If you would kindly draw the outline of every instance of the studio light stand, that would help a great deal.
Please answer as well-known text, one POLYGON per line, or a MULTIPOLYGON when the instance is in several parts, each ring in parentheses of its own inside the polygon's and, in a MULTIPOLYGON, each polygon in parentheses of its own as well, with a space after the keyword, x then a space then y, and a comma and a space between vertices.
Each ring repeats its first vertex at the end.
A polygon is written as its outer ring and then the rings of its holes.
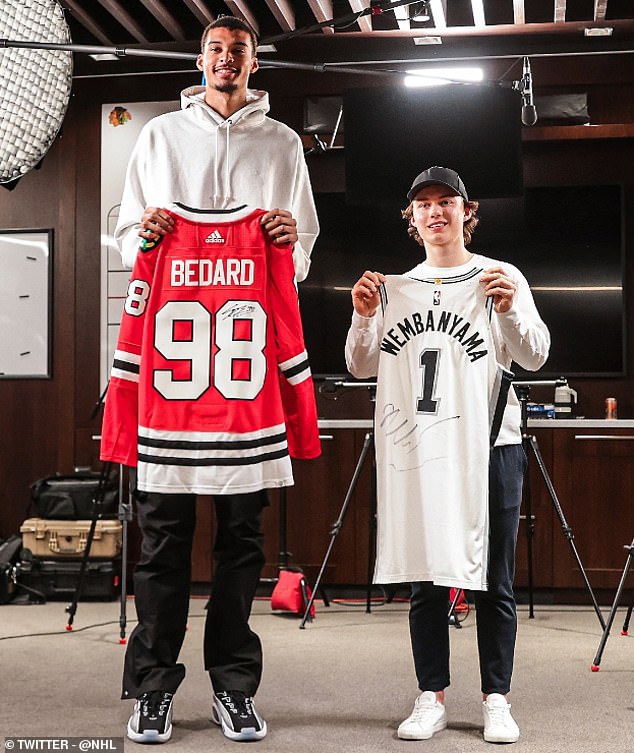
POLYGON ((119 643, 123 645, 127 642, 126 636, 127 618, 126 614, 127 600, 127 573, 128 551, 128 523, 133 520, 132 491, 133 491, 132 478, 129 479, 128 488, 128 497, 124 498, 123 490, 124 486, 124 478, 125 466, 119 464, 119 495, 118 518, 122 525, 121 577, 120 606, 120 616, 119 620, 120 632, 120 636, 119 643))
MULTIPOLYGON (((127 571, 129 538, 128 523, 132 521, 134 516, 132 503, 133 493, 136 483, 135 469, 128 469, 128 495, 124 497, 124 482, 126 470, 126 466, 119 464, 118 469, 118 501, 117 518, 121 523, 122 537, 120 587, 120 611, 119 622, 120 632, 119 643, 123 645, 127 642, 126 636, 127 620, 127 571)), ((112 466, 111 462, 105 462, 102 467, 98 488, 93 499, 93 512, 86 547, 84 551, 78 579, 71 604, 65 610, 69 615, 67 622, 66 629, 71 631, 81 593, 86 569, 97 521, 102 515, 102 508, 106 485, 109 478, 112 466)), ((109 383, 108 382, 96 402, 90 415, 90 421, 94 420, 104 405, 109 383)), ((99 441, 102 435, 93 435, 93 440, 99 441)))
POLYGON ((68 616, 66 628, 68 631, 72 630, 73 622, 77 609, 77 605, 81 596, 92 545, 96 528, 97 522, 103 518, 103 507, 108 483, 110 475, 111 463, 105 462, 102 467, 96 491, 92 499, 92 516, 85 547, 84 549, 77 581, 71 603, 65 610, 68 616))
MULTIPOLYGON (((595 672, 599 671, 602 655, 613 623, 619 606, 622 594, 628 574, 634 558, 634 538, 630 544, 623 547, 628 553, 625 566, 618 586, 614 601, 609 614, 600 642, 599 646, 592 665, 591 670, 595 672)), ((621 633, 624 636, 628 634, 630 620, 634 606, 634 602, 629 605, 621 633)))
MULTIPOLYGON (((303 630, 310 617, 311 609, 332 551, 336 539, 343 525, 347 511, 353 496, 367 457, 373 447, 374 441, 374 432, 370 429, 365 435, 363 444, 347 491, 338 517, 330 531, 330 540, 321 566, 303 617, 299 627, 303 630)), ((374 463, 372 463, 372 485, 370 511, 369 536, 368 571, 366 605, 366 613, 371 611, 372 566, 373 562, 372 558, 374 533, 374 522, 376 503, 376 492, 374 463)), ((375 399, 376 382, 350 382, 343 380, 327 380, 323 386, 322 392, 334 396, 339 390, 351 388, 367 388, 372 403, 375 399)))
POLYGON ((458 629, 462 628, 461 622, 458 618, 456 610, 460 597, 464 593, 463 589, 455 588, 455 593, 451 601, 448 613, 448 624, 453 626, 458 629))
MULTIPOLYGON (((575 545, 572 530, 567 521, 540 452, 536 437, 528 433, 528 397, 531 386, 555 386, 560 382, 554 381, 520 382, 513 382, 521 407, 521 423, 522 443, 527 459, 532 455, 536 460, 543 479, 555 510, 559 518, 564 535, 569 543, 588 591, 601 626, 604 630, 606 625, 588 578, 575 545)), ((532 505, 530 483, 530 466, 525 476, 524 491, 523 497, 525 509, 528 563, 529 618, 534 618, 533 605, 533 576, 532 543, 534 531, 534 518, 532 514, 532 505)))

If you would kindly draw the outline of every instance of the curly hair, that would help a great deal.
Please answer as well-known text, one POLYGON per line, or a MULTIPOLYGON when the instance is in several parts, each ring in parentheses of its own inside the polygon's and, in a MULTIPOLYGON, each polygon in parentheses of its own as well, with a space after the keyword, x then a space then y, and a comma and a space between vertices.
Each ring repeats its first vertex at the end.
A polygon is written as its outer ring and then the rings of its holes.
MULTIPOLYGON (((479 205, 479 201, 464 201, 465 208, 471 209, 471 217, 463 223, 463 235, 465 246, 471 242, 472 236, 475 229, 479 222, 477 215, 479 205)), ((411 222, 413 214, 413 203, 410 203, 406 209, 401 212, 403 218, 407 223, 407 233, 422 247, 424 243, 416 227, 411 222)))
POLYGON ((255 31, 248 23, 237 17, 227 15, 218 17, 216 20, 208 24, 204 30, 201 37, 201 52, 204 52, 204 47, 210 30, 216 28, 226 28, 230 30, 240 30, 249 34, 251 39, 253 49, 252 51, 255 56, 258 44, 258 37, 255 31))

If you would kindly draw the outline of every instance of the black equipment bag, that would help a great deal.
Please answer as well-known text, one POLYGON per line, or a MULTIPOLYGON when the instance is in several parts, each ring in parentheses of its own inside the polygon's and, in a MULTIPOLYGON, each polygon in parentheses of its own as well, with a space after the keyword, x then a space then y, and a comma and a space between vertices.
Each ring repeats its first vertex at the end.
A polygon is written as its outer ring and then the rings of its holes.
POLYGON ((20 555, 22 548, 22 535, 16 534, 1 542, 0 543, 0 604, 7 603, 13 596, 16 589, 18 568, 20 555))
POLYGON ((115 473, 109 475, 103 479, 101 493, 100 486, 101 473, 88 471, 67 475, 57 475, 46 477, 37 481, 31 485, 31 515, 38 518, 68 520, 82 520, 91 519, 96 512, 100 517, 116 517, 118 503, 118 487, 115 473))
POLYGON ((93 600, 110 601, 116 598, 120 590, 121 559, 93 560, 84 563, 77 561, 50 560, 30 557, 20 561, 19 586, 29 593, 29 601, 43 602, 47 600, 66 600, 75 595, 82 568, 84 566, 84 575, 81 591, 77 598, 83 601, 93 600))

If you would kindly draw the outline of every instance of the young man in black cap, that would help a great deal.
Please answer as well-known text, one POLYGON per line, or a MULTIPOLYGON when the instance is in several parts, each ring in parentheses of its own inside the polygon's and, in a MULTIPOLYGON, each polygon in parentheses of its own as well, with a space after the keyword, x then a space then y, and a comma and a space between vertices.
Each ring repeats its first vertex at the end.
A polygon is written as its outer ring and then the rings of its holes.
POLYGON ((551 335, 538 314, 526 279, 514 266, 470 252, 467 247, 477 223, 478 203, 470 200, 458 173, 435 165, 418 174, 407 196, 411 203, 403 213, 410 234, 425 250, 425 259, 410 271, 398 276, 367 270, 351 289, 354 311, 345 349, 349 371, 358 378, 378 377, 375 411, 375 436, 377 463, 378 526, 375 583, 412 582, 409 619, 412 650, 420 693, 410 716, 397 728, 400 739, 427 739, 447 726, 444 691, 450 685, 448 617, 449 587, 468 588, 475 598, 485 741, 515 743, 520 734, 506 697, 510 690, 517 621, 512 584, 523 476, 526 462, 521 444, 520 407, 513 389, 508 390, 512 360, 529 371, 541 368, 548 355, 551 335), (500 376, 506 377, 507 391, 502 390, 500 376))

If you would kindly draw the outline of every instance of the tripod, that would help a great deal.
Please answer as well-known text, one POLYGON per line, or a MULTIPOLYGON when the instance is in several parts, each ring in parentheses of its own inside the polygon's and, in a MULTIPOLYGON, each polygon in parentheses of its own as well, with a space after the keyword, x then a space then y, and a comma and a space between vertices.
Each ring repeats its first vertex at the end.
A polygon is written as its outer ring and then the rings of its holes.
MULTIPOLYGON (((69 616, 67 621, 66 630, 71 631, 79 600, 82 592, 88 561, 97 523, 102 517, 102 507, 108 481, 110 477, 111 463, 105 462, 102 467, 98 485, 93 501, 93 513, 85 547, 82 558, 79 575, 71 603, 65 610, 69 616)), ((120 632, 120 644, 126 643, 127 566, 128 536, 128 524, 133 518, 131 494, 127 502, 124 501, 123 488, 124 466, 119 465, 118 492, 118 519, 122 524, 122 532, 120 614, 119 620, 120 632)))
MULTIPOLYGON (((624 547, 628 552, 625 566, 618 586, 614 601, 609 614, 608 619, 603 632, 598 649, 591 667, 591 671, 599 671, 602 656, 621 598, 625 584, 634 556, 634 538, 630 544, 624 547)), ((634 603, 630 603, 621 633, 623 635, 627 635, 631 616, 634 608, 634 603)))
MULTIPOLYGON (((312 606, 331 553, 337 536, 341 529, 351 500, 368 453, 373 445, 373 431, 368 431, 365 436, 363 445, 339 515, 330 532, 330 541, 323 561, 313 588, 313 592, 309 600, 299 627, 304 630, 306 621, 309 619, 312 606)), ((366 612, 370 612, 371 576, 369 571, 366 607, 366 612)), ((369 561, 369 568, 371 560, 371 548, 370 546, 369 561)), ((372 527, 370 527, 370 540, 372 537, 372 527)))
MULTIPOLYGON (((528 412, 527 405, 529 392, 531 384, 550 384, 550 382, 531 383, 527 382, 514 382, 521 407, 521 420, 522 442, 527 459, 531 451, 537 462, 538 466, 556 512, 559 518, 564 535, 569 543, 591 598, 593 605, 601 626, 605 629, 605 621, 599 607, 574 542, 574 536, 570 527, 567 522, 540 452, 536 437, 528 433, 528 412)), ((529 473, 527 472, 525 479, 524 496, 526 519, 526 525, 528 564, 529 612, 529 618, 534 618, 533 605, 532 540, 534 532, 534 519, 532 515, 532 506, 529 473)))
MULTIPOLYGON (((364 441, 339 515, 330 532, 330 541, 316 580, 314 586, 313 593, 307 604, 303 618, 299 627, 303 630, 309 617, 316 594, 320 588, 321 581, 337 536, 341 529, 351 500, 368 454, 373 447, 374 441, 374 433, 370 430, 365 435, 364 441)), ((373 545, 376 528, 376 469, 373 462, 372 466, 371 497, 369 529, 368 558, 368 571, 366 601, 366 613, 371 613, 371 599, 373 560, 373 545)), ((351 382, 339 381, 330 379, 325 382, 320 389, 323 394, 335 399, 338 389, 349 387, 369 387, 371 401, 375 401, 376 382, 351 382)), ((455 595, 450 605, 448 615, 449 624, 460 629, 461 625, 456 615, 456 606, 462 593, 462 589, 456 589, 455 595)), ((328 600, 324 597, 325 605, 328 606, 328 600)))

